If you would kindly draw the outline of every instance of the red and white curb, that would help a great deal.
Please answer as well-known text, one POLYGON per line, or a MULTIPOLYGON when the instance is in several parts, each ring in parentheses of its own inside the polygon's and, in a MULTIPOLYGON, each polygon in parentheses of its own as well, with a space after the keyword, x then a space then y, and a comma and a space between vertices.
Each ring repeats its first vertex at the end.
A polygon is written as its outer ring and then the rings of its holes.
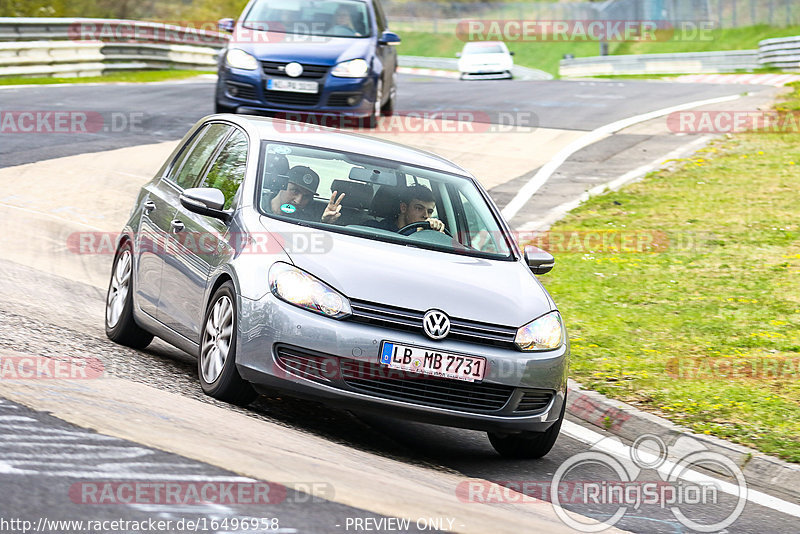
POLYGON ((397 67, 397 73, 408 74, 423 75, 458 79, 460 75, 459 72, 440 69, 421 68, 411 67, 397 67))
POLYGON ((684 75, 667 79, 670 81, 682 83, 705 83, 728 84, 761 85, 769 85, 779 87, 791 82, 800 81, 800 75, 796 74, 782 74, 777 73, 773 74, 702 74, 684 75))

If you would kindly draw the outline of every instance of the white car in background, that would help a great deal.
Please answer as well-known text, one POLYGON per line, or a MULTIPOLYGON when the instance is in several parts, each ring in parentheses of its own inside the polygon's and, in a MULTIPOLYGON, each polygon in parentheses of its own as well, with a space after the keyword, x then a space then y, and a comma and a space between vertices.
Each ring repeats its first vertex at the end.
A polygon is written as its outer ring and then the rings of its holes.
POLYGON ((462 51, 457 54, 458 59, 458 69, 460 73, 460 78, 463 79, 474 76, 484 78, 512 78, 513 61, 512 57, 513 53, 509 51, 505 43, 498 41, 467 42, 462 51))

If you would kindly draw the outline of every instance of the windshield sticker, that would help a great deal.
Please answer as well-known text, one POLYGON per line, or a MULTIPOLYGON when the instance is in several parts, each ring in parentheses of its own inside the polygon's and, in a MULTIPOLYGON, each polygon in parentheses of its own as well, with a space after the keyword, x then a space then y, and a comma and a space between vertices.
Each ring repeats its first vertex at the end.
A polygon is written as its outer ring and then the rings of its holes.
POLYGON ((268 153, 272 153, 286 155, 291 154, 292 152, 291 148, 286 146, 276 145, 270 145, 268 149, 268 153))
POLYGON ((296 206, 287 203, 280 206, 280 210, 285 213, 290 214, 294 213, 297 209, 296 206))

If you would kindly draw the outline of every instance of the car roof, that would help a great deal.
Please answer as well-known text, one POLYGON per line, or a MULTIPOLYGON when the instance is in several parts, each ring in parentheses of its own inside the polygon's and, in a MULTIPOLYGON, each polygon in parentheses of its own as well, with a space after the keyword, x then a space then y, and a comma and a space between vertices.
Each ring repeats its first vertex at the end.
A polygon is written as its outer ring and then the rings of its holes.
POLYGON ((468 171, 442 157, 435 154, 390 141, 346 131, 309 124, 258 116, 225 114, 213 116, 239 124, 246 129, 258 131, 259 140, 264 140, 299 144, 339 151, 357 153, 469 177, 473 177, 468 171))

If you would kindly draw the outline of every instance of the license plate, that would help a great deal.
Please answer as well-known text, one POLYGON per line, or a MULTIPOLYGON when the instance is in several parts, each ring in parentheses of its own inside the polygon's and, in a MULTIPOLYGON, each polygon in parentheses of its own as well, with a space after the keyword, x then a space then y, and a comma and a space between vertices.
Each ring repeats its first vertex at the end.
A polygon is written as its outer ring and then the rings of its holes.
POLYGON ((471 382, 483 380, 486 370, 486 358, 444 352, 432 349, 384 341, 381 348, 381 364, 391 368, 410 372, 434 376, 471 382))
POLYGON ((293 80, 269 79, 267 82, 267 90, 305 93, 318 93, 319 87, 318 82, 301 81, 293 80))

